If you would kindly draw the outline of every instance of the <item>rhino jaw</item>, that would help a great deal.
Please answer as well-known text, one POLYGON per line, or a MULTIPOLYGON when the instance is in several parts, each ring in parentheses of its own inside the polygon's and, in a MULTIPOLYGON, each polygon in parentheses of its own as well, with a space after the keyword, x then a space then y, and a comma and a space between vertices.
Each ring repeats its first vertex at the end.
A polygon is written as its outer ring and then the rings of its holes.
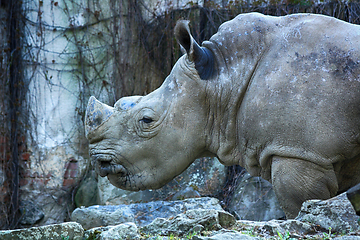
POLYGON ((88 102, 88 103, 85 115, 85 133, 88 138, 89 133, 92 132, 102 125, 105 122, 112 116, 114 112, 114 108, 102 103, 99 101, 93 96, 91 96, 88 102))

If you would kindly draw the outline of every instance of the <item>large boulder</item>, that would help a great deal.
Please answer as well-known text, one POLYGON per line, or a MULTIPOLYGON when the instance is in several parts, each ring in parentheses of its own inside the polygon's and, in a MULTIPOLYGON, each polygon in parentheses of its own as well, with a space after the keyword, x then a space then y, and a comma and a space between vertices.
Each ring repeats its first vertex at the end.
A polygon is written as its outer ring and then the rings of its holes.
POLYGON ((72 194, 69 190, 65 189, 59 189, 55 188, 51 189, 42 188, 41 190, 26 190, 22 189, 21 192, 24 206, 20 207, 21 212, 25 218, 21 223, 22 225, 19 227, 34 227, 55 224, 61 223, 65 221, 73 210, 72 203, 72 194), (27 216, 26 212, 30 210, 37 214, 33 216, 31 221, 27 216), (34 203, 33 205, 25 205, 26 201, 34 203), (45 215, 42 217, 41 211, 45 215), (35 208, 32 211, 31 208, 35 208))
POLYGON ((359 216, 356 215, 354 210, 345 193, 327 200, 309 200, 303 203, 301 210, 297 218, 292 220, 275 220, 259 222, 257 221, 238 220, 232 229, 243 232, 247 232, 251 235, 260 236, 264 238, 270 238, 275 236, 281 239, 288 239, 293 238, 297 239, 308 238, 321 238, 330 239, 337 235, 341 236, 335 239, 360 239, 359 216))
POLYGON ((21 214, 20 223, 22 225, 33 225, 43 219, 45 215, 42 209, 34 202, 25 200, 25 201, 20 202, 20 210, 21 214))
POLYGON ((140 239, 140 235, 137 227, 134 223, 130 222, 125 223, 114 226, 112 226, 93 228, 91 229, 86 231, 84 235, 84 239, 108 240, 129 239, 133 240, 138 239, 140 239))
POLYGON ((296 220, 276 220, 264 221, 260 221, 238 220, 234 226, 233 229, 240 232, 244 232, 250 235, 259 236, 266 238, 270 238, 274 236, 280 236, 282 237, 287 235, 298 239, 301 236, 311 234, 315 234, 316 232, 311 224, 306 223, 296 220))
POLYGON ((81 225, 75 222, 66 222, 68 223, 57 224, 38 227, 34 227, 25 229, 21 229, 4 231, 0 231, 0 240, 12 240, 16 239, 23 240, 61 240, 65 239, 78 240, 83 240, 84 230, 81 225))
POLYGON ((233 192, 233 195, 231 196, 227 210, 234 214, 237 218, 243 220, 264 221, 268 221, 272 219, 280 219, 285 217, 285 214, 281 208, 271 184, 267 181, 259 177, 252 177, 247 171, 239 180, 233 192))
POLYGON ((214 209, 219 211, 223 210, 220 205, 218 199, 205 197, 206 198, 197 198, 175 201, 158 201, 146 203, 141 203, 126 205, 112 205, 102 206, 98 205, 85 208, 84 207, 75 209, 71 215, 71 220, 79 223, 86 229, 103 226, 116 225, 127 222, 134 222, 136 225, 141 227, 150 223, 157 218, 170 218, 187 210, 196 209, 214 209))
POLYGON ((181 236, 190 234, 206 230, 206 231, 219 230, 223 228, 228 228, 235 224, 236 221, 234 216, 233 216, 227 212, 211 209, 192 209, 194 210, 189 210, 176 216, 173 218, 158 218, 154 220, 151 224, 145 226, 140 230, 145 234, 166 236, 171 235, 181 236))
POLYGON ((84 207, 86 207, 98 204, 99 203, 98 190, 98 186, 97 175, 94 170, 91 170, 87 175, 80 183, 75 195, 75 203, 76 207, 86 206, 84 207))
POLYGON ((303 203, 300 213, 296 219, 305 222, 317 225, 326 230, 330 229, 332 232, 347 233, 360 229, 358 224, 359 216, 357 216, 355 211, 353 207, 347 197, 345 192, 333 198, 326 200, 309 200, 303 203))

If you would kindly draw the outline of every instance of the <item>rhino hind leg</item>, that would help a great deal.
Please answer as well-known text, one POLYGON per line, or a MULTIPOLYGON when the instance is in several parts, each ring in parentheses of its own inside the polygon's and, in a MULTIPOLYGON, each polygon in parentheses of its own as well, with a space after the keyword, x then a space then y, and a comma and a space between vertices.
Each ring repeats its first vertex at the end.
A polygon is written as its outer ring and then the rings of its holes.
POLYGON ((279 157, 273 157, 272 162, 272 169, 271 171, 273 187, 279 202, 285 213, 287 218, 291 219, 297 216, 303 202, 310 199, 327 199, 335 196, 338 190, 338 186, 336 176, 334 171, 332 165, 326 167, 320 166, 311 162, 299 159, 279 157))

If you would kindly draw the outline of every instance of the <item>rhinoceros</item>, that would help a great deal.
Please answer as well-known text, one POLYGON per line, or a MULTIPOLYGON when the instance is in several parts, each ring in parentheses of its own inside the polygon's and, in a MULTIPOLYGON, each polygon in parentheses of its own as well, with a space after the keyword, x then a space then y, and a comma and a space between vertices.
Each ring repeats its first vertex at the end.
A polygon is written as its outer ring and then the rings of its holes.
POLYGON ((305 199, 328 199, 360 182, 360 27, 331 17, 313 14, 297 14, 280 17, 267 16, 257 13, 249 13, 240 15, 220 26, 218 32, 200 46, 191 35, 188 21, 178 21, 175 28, 175 36, 184 52, 160 87, 146 96, 122 97, 112 107, 102 103, 92 96, 89 100, 85 120, 85 129, 89 144, 89 151, 97 172, 102 177, 106 176, 112 184, 119 188, 130 190, 156 189, 162 186, 184 171, 196 158, 204 156, 216 156, 223 165, 242 165, 252 176, 259 176, 271 182, 279 202, 288 218, 295 218, 305 199))

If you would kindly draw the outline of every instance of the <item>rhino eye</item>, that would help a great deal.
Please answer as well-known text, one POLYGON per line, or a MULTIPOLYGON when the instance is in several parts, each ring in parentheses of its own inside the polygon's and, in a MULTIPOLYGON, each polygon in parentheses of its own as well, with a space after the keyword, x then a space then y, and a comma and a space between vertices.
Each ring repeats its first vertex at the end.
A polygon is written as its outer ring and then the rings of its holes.
POLYGON ((144 117, 141 119, 139 120, 145 123, 150 123, 154 120, 148 117, 144 117))

